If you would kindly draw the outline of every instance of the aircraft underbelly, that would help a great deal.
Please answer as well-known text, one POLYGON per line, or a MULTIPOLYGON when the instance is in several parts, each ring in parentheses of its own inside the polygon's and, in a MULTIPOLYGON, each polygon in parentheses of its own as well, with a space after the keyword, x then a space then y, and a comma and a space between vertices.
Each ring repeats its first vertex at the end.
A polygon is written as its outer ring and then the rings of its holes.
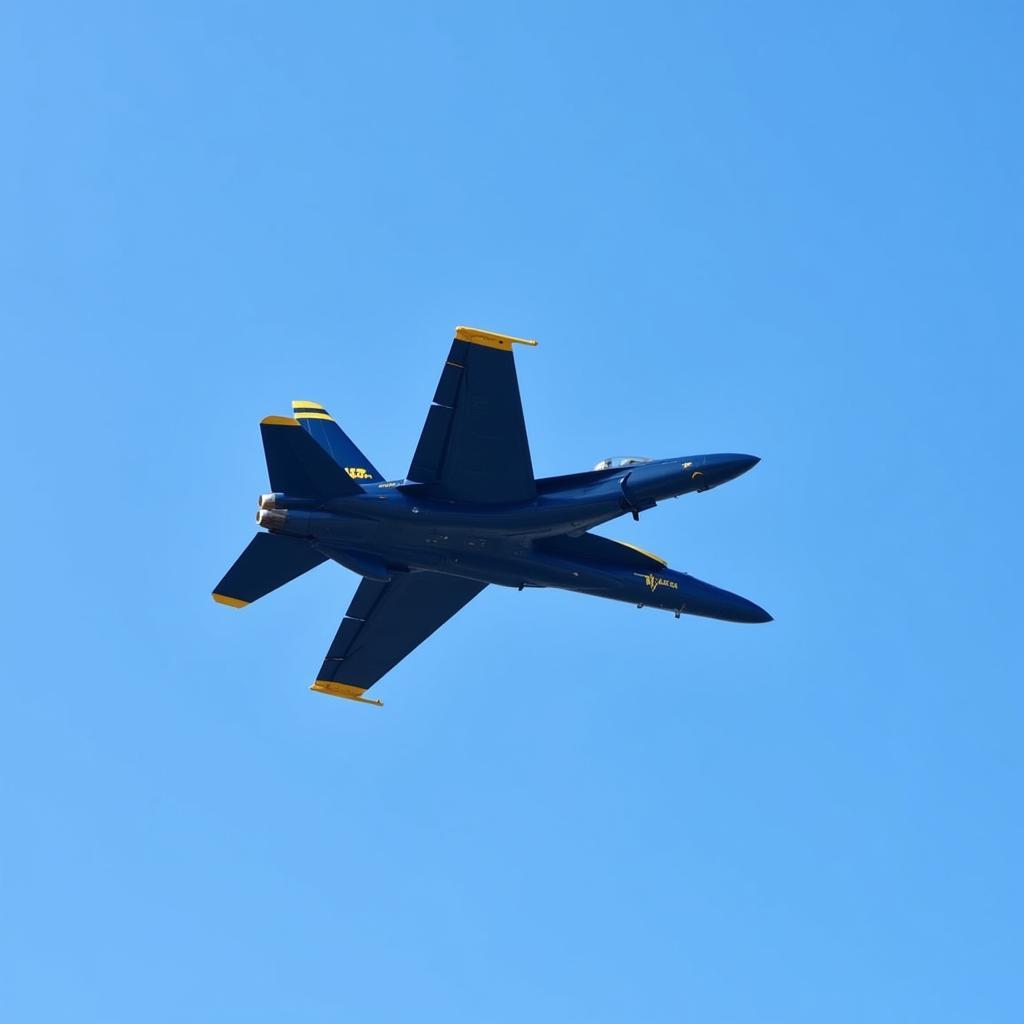
POLYGON ((479 505, 438 501, 417 497, 415 493, 390 495, 389 499, 371 504, 364 499, 335 503, 327 507, 334 514, 360 516, 385 524, 391 529, 453 531, 499 537, 542 535, 586 528, 588 524, 623 514, 627 509, 618 486, 612 481, 602 491, 581 496, 541 497, 531 502, 508 505, 479 505))

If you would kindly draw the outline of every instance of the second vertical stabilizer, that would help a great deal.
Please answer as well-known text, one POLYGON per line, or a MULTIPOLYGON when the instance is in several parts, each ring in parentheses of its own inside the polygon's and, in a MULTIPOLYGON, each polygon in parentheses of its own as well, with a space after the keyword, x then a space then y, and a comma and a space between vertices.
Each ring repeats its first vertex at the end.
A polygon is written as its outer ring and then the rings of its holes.
POLYGON ((345 433, 322 405, 308 401, 292 401, 293 416, 299 423, 346 472, 352 479, 363 485, 382 482, 384 478, 364 454, 345 433))

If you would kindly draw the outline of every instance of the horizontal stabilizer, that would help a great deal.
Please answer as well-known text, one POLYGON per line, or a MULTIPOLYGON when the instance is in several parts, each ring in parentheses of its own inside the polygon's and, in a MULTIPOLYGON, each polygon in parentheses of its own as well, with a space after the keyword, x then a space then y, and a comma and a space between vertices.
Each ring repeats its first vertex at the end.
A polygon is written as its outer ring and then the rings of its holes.
POLYGON ((314 549, 304 540, 277 534, 261 533, 256 535, 214 590, 214 601, 234 607, 243 607, 296 578, 325 561, 326 557, 314 549))
POLYGON ((271 489, 291 496, 327 500, 332 498, 362 494, 363 490, 308 432, 302 429, 298 421, 287 417, 269 416, 260 423, 271 489))

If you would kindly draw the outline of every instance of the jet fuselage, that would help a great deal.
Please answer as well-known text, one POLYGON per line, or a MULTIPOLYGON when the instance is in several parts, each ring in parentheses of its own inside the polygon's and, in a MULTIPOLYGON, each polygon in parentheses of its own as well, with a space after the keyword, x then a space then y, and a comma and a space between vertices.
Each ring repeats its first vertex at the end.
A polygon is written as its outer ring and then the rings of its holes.
POLYGON ((535 476, 512 351, 513 345, 535 346, 535 341, 461 325, 456 330, 405 478, 388 480, 319 402, 293 400, 291 416, 268 415, 259 424, 272 492, 259 498, 259 531, 213 590, 215 602, 241 609, 331 559, 361 578, 310 689, 362 703, 380 704, 365 693, 490 584, 519 588, 552 587, 669 611, 739 622, 767 622, 772 617, 755 603, 669 568, 664 560, 638 547, 588 532, 593 528, 629 513, 635 519, 663 499, 711 489, 744 473, 759 461, 754 456, 731 454, 686 456, 655 461, 634 456, 604 459, 590 471, 545 478, 535 476))
POLYGON ((621 564, 608 564, 606 557, 582 558, 559 550, 556 538, 576 535, 621 516, 652 508, 658 501, 696 491, 704 491, 735 478, 758 463, 754 456, 728 454, 679 457, 625 468, 539 480, 537 498, 527 502, 476 504, 431 498, 429 486, 394 480, 370 486, 363 494, 317 503, 298 495, 264 495, 258 521, 274 532, 309 539, 328 557, 367 578, 387 580, 396 572, 431 571, 512 587, 553 587, 672 611, 742 622, 767 621, 771 617, 753 602, 652 561, 645 565, 632 554, 621 564))

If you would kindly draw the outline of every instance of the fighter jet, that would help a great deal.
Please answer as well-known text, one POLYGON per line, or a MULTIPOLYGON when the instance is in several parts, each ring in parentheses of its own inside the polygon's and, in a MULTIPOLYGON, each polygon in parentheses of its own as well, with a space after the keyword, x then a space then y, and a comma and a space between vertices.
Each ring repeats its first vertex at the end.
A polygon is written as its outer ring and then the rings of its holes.
POLYGON ((673 612, 745 623, 769 622, 772 616, 751 601, 672 569, 661 558, 636 546, 593 534, 591 529, 627 514, 635 519, 662 500, 714 488, 751 469, 760 459, 746 454, 709 454, 660 459, 627 456, 604 459, 589 471, 537 479, 534 475, 512 349, 514 343, 533 347, 537 341, 458 326, 406 478, 387 480, 351 440, 322 405, 309 401, 292 402, 293 416, 269 416, 260 423, 271 491, 258 497, 257 525, 262 528, 213 591, 214 601, 240 609, 330 559, 362 577, 311 690, 377 706, 382 702, 363 695, 389 671, 490 584, 516 588, 551 587, 673 612))

